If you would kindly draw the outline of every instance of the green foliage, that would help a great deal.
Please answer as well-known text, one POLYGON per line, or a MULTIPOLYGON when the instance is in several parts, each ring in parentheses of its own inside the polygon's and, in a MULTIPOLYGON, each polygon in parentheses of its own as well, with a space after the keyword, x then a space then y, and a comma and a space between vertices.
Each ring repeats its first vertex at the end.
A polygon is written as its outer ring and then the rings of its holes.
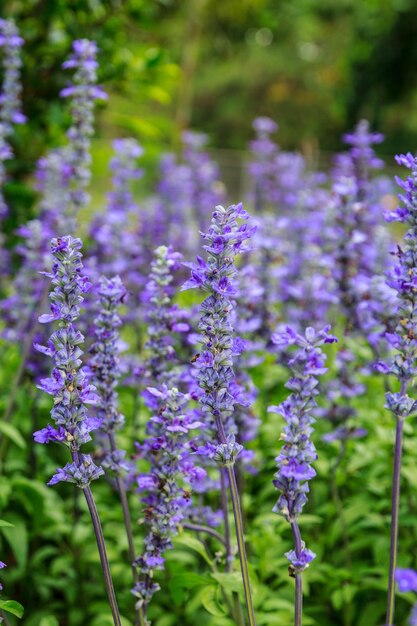
MULTIPOLYGON (((378 626, 384 618, 388 556, 392 457, 394 430, 390 414, 383 409, 384 397, 383 381, 376 374, 364 379, 368 387, 368 394, 354 399, 361 423, 369 432, 364 439, 350 441, 340 462, 339 443, 325 444, 320 438, 329 429, 325 421, 317 421, 315 436, 319 457, 308 505, 300 521, 303 537, 318 556, 305 573, 305 626, 378 626)), ((102 626, 111 622, 106 603, 97 551, 82 493, 67 485, 49 488, 44 485, 58 464, 66 461, 58 448, 32 445, 30 432, 48 421, 48 400, 43 398, 35 414, 28 410, 28 388, 24 382, 13 422, 27 446, 9 445, 0 482, 0 505, 4 520, 0 520, 0 555, 9 566, 3 573, 4 601, 11 597, 25 605, 25 626, 86 625, 102 626)), ((261 391, 256 410, 263 421, 255 448, 259 473, 247 477, 243 503, 246 519, 246 534, 257 615, 259 625, 292 623, 293 581, 288 575, 284 552, 291 548, 292 540, 290 529, 284 519, 272 513, 276 493, 271 482, 282 424, 277 416, 266 412, 268 403, 277 403, 285 397, 286 370, 269 358, 251 372, 261 391)), ((157 576, 162 588, 150 608, 150 617, 156 626, 195 626, 231 626, 230 608, 234 592, 242 598, 239 566, 236 558, 231 572, 226 574, 223 548, 215 539, 183 530, 174 541, 174 550, 167 554, 166 570, 157 576)), ((102 520, 118 597, 125 626, 132 625, 133 598, 130 593, 131 577, 122 517, 116 494, 106 481, 99 481, 93 488, 102 520)), ((404 462, 402 489, 399 566, 415 567, 417 496, 413 438, 414 424, 411 420, 405 427, 404 462)), ((135 527, 136 547, 139 554, 143 534, 142 515, 137 494, 131 493, 130 500, 135 527)), ((127 389, 121 392, 122 409, 129 421, 125 441, 128 447, 133 440, 131 418, 134 401, 127 389)), ((13 366, 0 374, 0 399, 5 407, 9 383, 18 366, 18 360, 9 354, 13 366)), ((398 598, 398 626, 404 625, 412 600, 405 595, 398 598)), ((369 357, 362 346, 356 346, 356 353, 365 360, 369 357)), ((143 413, 140 420, 142 430, 145 418, 143 413)))

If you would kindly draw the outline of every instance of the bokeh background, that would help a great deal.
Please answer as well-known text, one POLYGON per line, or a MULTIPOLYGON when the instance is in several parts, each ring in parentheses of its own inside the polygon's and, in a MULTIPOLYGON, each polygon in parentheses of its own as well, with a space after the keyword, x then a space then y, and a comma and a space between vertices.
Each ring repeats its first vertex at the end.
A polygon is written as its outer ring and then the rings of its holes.
MULTIPOLYGON (((362 117, 366 117, 374 129, 383 130, 387 139, 378 151, 391 164, 393 154, 417 143, 417 3, 412 0, 198 0, 2 0, 2 16, 15 18, 26 42, 24 49, 24 108, 30 122, 19 129, 15 141, 16 159, 13 173, 22 182, 32 171, 37 158, 49 147, 62 144, 67 119, 58 94, 67 77, 59 69, 75 38, 86 37, 96 40, 100 49, 100 79, 111 96, 99 113, 97 136, 94 145, 94 168, 98 178, 109 155, 111 137, 127 135, 136 137, 145 148, 150 173, 161 150, 176 148, 183 128, 194 128, 209 134, 211 148, 221 166, 232 197, 239 196, 243 182, 242 167, 247 143, 252 134, 251 123, 256 116, 268 115, 280 123, 279 142, 283 149, 299 150, 316 164, 327 165, 333 152, 341 148, 340 135, 362 117)), ((22 196, 21 207, 17 206, 13 218, 20 221, 30 209, 30 190, 15 184, 9 191, 18 206, 18 195, 22 196)))

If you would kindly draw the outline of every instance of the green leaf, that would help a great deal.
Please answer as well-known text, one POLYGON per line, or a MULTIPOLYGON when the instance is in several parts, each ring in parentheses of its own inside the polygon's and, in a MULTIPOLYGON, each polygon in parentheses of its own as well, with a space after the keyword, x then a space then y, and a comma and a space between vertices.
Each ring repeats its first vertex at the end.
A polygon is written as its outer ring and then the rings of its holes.
POLYGON ((241 574, 238 572, 222 573, 212 573, 211 575, 221 586, 221 587, 227 591, 234 592, 243 592, 243 586, 241 574))
POLYGON ((24 613, 24 609, 22 605, 21 604, 17 602, 12 600, 4 601, 0 600, 0 609, 7 612, 12 614, 18 617, 18 618, 22 618, 24 613))
POLYGON ((40 622, 39 621, 39 626, 59 626, 59 623, 56 617, 52 615, 50 615, 42 618, 40 622))
POLYGON ((17 517, 15 518, 12 526, 2 528, 2 532, 10 546, 16 558, 20 570, 25 570, 27 564, 28 548, 28 534, 27 529, 23 521, 17 517))
POLYGON ((13 527, 13 524, 10 523, 4 520, 0 519, 0 527, 13 527))
POLYGON ((202 590, 201 597, 201 601, 205 609, 212 615, 216 617, 223 617, 227 614, 223 610, 219 605, 216 598, 217 588, 215 585, 211 585, 202 590))
POLYGON ((209 556, 205 549, 203 544, 197 539, 195 537, 191 537, 185 534, 181 534, 175 538, 174 543, 177 546, 182 546, 187 547, 196 552, 211 566, 212 565, 212 561, 209 556))
POLYGON ((26 442, 20 432, 13 425, 6 422, 0 422, 0 431, 13 442, 17 446, 22 449, 26 449, 26 442))

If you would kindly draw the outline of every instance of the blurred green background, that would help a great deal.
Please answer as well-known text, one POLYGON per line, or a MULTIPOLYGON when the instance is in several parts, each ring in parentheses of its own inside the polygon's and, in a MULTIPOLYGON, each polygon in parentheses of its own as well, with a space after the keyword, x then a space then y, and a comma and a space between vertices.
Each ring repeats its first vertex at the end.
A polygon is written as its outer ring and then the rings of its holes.
POLYGON ((48 144, 59 142, 62 126, 63 110, 58 97, 59 89, 66 80, 59 68, 74 38, 87 37, 95 39, 100 46, 101 80, 112 96, 101 114, 99 136, 134 134, 155 153, 163 145, 175 145, 180 128, 192 127, 209 133, 212 147, 220 149, 242 150, 251 134, 251 120, 258 115, 269 115, 280 123, 280 144, 285 148, 334 150, 340 147, 340 134, 363 116, 388 135, 383 152, 389 154, 406 144, 412 148, 417 139, 417 2, 411 0, 208 0, 1 0, 2 16, 15 18, 27 43, 24 50, 24 105, 30 121, 19 137, 27 168, 48 144))

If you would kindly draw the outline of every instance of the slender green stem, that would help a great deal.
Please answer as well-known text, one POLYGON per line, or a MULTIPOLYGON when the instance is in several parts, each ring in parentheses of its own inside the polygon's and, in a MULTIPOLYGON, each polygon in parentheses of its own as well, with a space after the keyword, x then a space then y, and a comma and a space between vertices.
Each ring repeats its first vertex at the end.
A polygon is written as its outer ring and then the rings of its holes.
POLYGON ((222 535, 212 528, 211 527, 199 524, 187 523, 183 523, 182 526, 185 529, 191 530, 200 533, 204 533, 212 536, 218 540, 225 547, 225 540, 222 535))
MULTIPOLYGON (((103 532, 100 519, 93 495, 89 485, 82 489, 85 497, 90 514, 96 539, 107 594, 109 603, 113 618, 114 626, 122 626, 111 574, 103 532)), ((72 450, 71 455, 74 462, 79 465, 80 463, 80 458, 77 450, 72 450)))
POLYGON ((243 584, 248 614, 249 624, 251 626, 256 626, 255 614, 253 605, 247 559, 241 511, 236 479, 233 466, 227 467, 232 504, 235 522, 236 534, 237 539, 243 584))
MULTIPOLYGON (((231 496, 235 525, 239 556, 247 611, 249 620, 249 626, 256 626, 256 622, 251 590, 247 556, 244 538, 244 532, 240 502, 234 467, 229 465, 226 468, 229 481, 229 487, 231 496)), ((223 424, 219 413, 215 418, 216 427, 219 438, 222 444, 227 444, 227 440, 223 424)))
POLYGON ((399 514, 400 490, 400 482, 402 458, 403 424, 403 419, 396 417, 396 431, 394 457, 394 465, 392 489, 391 537, 390 538, 390 558, 388 582, 387 605, 386 626, 393 626, 395 603, 395 572, 397 560, 398 540, 399 514))
MULTIPOLYGON (((131 519, 128 501, 125 487, 121 476, 117 474, 116 481, 120 499, 126 534, 128 545, 128 549, 129 559, 132 571, 133 581, 135 585, 139 580, 139 574, 137 569, 134 564, 136 556, 131 519)), ((109 443, 111 452, 115 452, 117 449, 115 434, 113 431, 109 431, 108 434, 109 443)), ((144 618, 143 612, 141 608, 136 608, 136 623, 141 625, 144 618)))
POLYGON ((107 594, 115 626, 121 626, 121 620, 118 607, 113 584, 104 538, 100 520, 97 509, 91 490, 90 486, 83 489, 91 517, 96 538, 105 584, 107 594))
MULTIPOLYGON (((302 581, 302 574, 298 572, 295 576, 295 603, 294 622, 294 626, 302 626, 302 608, 303 604, 302 581)), ((297 556, 300 556, 302 549, 302 544, 300 532, 297 521, 291 523, 291 527, 293 535, 295 550, 297 556)))
POLYGON ((232 559, 231 538, 229 518, 229 512, 227 492, 227 488, 226 475, 225 468, 221 467, 220 470, 221 503, 224 523, 225 538, 226 556, 226 572, 229 572, 231 569, 232 559))
MULTIPOLYGON (((134 582, 137 582, 138 578, 137 568, 135 568, 133 564, 135 560, 136 555, 134 543, 132 526, 130 512, 125 488, 121 476, 117 475, 116 480, 121 502, 123 516, 128 545, 129 560, 131 565, 134 582)), ((108 434, 109 443, 111 452, 115 452, 117 449, 114 431, 113 433, 111 430, 108 434)))

